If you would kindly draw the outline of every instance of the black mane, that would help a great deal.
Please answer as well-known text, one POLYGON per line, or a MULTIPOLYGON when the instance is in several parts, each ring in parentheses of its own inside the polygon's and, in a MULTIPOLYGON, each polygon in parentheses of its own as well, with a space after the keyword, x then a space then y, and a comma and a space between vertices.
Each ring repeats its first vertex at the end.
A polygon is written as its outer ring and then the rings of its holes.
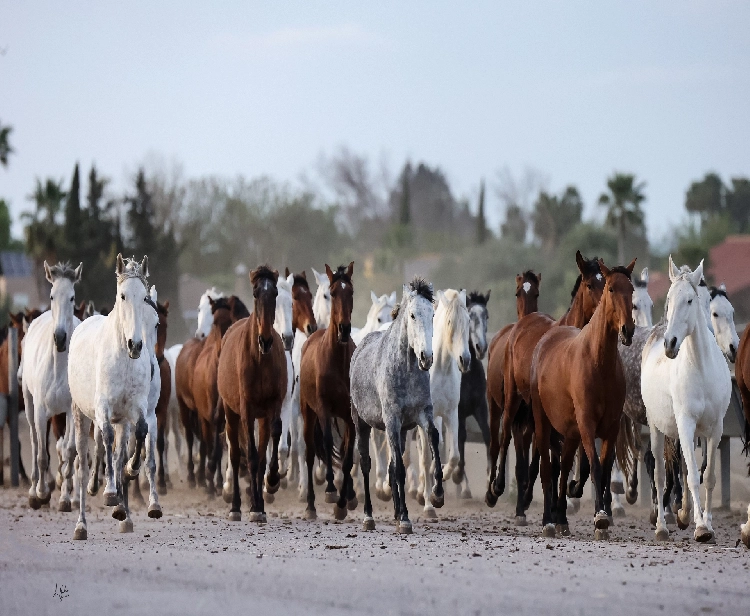
POLYGON ((345 282, 353 286, 351 279, 347 273, 348 269, 347 266, 340 265, 336 270, 332 272, 332 278, 329 284, 332 286, 339 281, 345 282))
POLYGON ((588 277, 601 273, 598 256, 590 260, 582 257, 584 263, 583 270, 583 274, 579 273, 571 293, 571 304, 575 298, 581 284, 584 274, 588 277))
POLYGON ((475 304, 486 306, 489 299, 481 293, 477 291, 473 291, 469 293, 467 300, 467 304, 472 305, 477 305, 475 304))
POLYGON ((250 313, 243 301, 237 296, 234 295, 229 298, 228 302, 234 318, 237 320, 251 316, 250 313))
POLYGON ((223 297, 211 300, 211 311, 213 315, 217 310, 222 309, 231 310, 228 298, 223 297))
POLYGON ((262 265, 257 268, 251 272, 250 276, 253 286, 257 285, 260 280, 268 280, 276 285, 278 277, 278 273, 273 270, 267 265, 262 265))
POLYGON ((409 284, 412 291, 414 291, 432 303, 434 303, 434 298, 432 285, 423 278, 419 276, 415 276, 409 284))
POLYGON ((538 285, 539 283, 539 277, 531 270, 525 270, 521 275, 524 282, 529 282, 538 285))
POLYGON ((631 273, 626 267, 617 265, 610 269, 611 274, 612 273, 619 273, 624 275, 630 279, 632 278, 631 273))
POLYGON ((309 291, 309 286, 308 282, 306 278, 299 274, 293 274, 293 285, 298 285, 308 289, 309 291))
POLYGON ((647 282, 639 278, 634 279, 636 280, 632 280, 634 286, 638 288, 647 288, 648 284, 647 282))
POLYGON ((711 300, 715 299, 718 296, 722 296, 728 299, 727 291, 714 286, 712 286, 709 288, 711 300))

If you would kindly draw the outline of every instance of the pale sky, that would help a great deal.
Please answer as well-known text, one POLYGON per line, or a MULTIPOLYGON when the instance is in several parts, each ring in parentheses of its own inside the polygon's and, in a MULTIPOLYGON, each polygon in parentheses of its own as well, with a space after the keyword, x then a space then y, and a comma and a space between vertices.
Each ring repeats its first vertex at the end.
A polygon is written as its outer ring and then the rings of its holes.
POLYGON ((121 189, 138 164, 154 154, 182 162, 186 176, 267 174, 280 181, 297 181, 301 174, 313 172, 319 156, 346 146, 377 164, 384 157, 395 174, 406 158, 442 167, 457 197, 476 197, 479 179, 488 179, 490 207, 499 208, 492 186, 504 166, 517 175, 530 166, 546 174, 554 191, 574 182, 581 190, 591 215, 607 176, 616 170, 632 172, 647 183, 647 219, 652 240, 661 240, 672 226, 683 220, 684 193, 690 182, 712 169, 724 177, 750 173, 750 2, 504 2, 438 3, 338 2, 213 3, 159 2, 84 3, 0 0, 0 122, 13 125, 12 144, 16 151, 7 170, 0 169, 0 196, 10 199, 14 217, 27 208, 35 177, 69 178, 76 160, 87 171, 92 162, 121 189))

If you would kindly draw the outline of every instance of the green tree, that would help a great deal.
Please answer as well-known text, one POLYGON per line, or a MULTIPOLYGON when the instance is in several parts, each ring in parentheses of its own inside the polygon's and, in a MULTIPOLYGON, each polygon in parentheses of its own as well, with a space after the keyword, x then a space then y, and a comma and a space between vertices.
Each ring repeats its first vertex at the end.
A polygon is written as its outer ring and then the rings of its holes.
POLYGON ((726 193, 726 207, 730 218, 736 226, 737 230, 741 233, 746 233, 750 225, 750 181, 746 178, 732 178, 732 189, 726 193))
POLYGON ((691 184, 686 194, 685 207, 689 213, 699 215, 702 221, 712 216, 720 213, 724 210, 726 189, 720 177, 715 173, 707 173, 703 180, 691 184))
POLYGON ((645 236, 645 224, 644 213, 640 205, 645 199, 644 189, 645 183, 637 183, 634 174, 629 174, 616 173, 606 181, 609 191, 600 195, 599 204, 607 209, 606 223, 616 231, 618 246, 618 264, 626 264, 625 243, 629 231, 636 231, 645 236))
POLYGON ((61 258, 62 237, 61 228, 58 221, 66 196, 62 181, 57 181, 49 178, 43 182, 37 178, 34 192, 28 197, 36 204, 33 212, 26 212, 21 216, 29 221, 25 229, 27 251, 35 262, 37 277, 37 286, 41 297, 46 296, 42 265, 45 260, 51 263, 61 258))
POLYGON ((549 252, 555 249, 563 237, 573 228, 581 222, 583 207, 583 202, 577 189, 573 186, 568 186, 560 197, 554 196, 542 191, 537 199, 532 216, 534 235, 540 240, 545 251, 549 252))
POLYGON ((12 131, 12 127, 8 126, 4 126, 0 122, 0 164, 7 168, 9 156, 13 151, 13 149, 10 144, 10 134, 12 131))
POLYGON ((512 240, 518 243, 524 243, 526 237, 528 225, 524 211, 519 205, 509 205, 506 209, 506 218, 505 222, 501 224, 501 236, 512 240))
POLYGON ((10 248, 12 244, 11 235, 11 226, 12 222, 8 205, 4 199, 0 199, 0 250, 6 250, 10 248))
POLYGON ((407 226, 411 223, 411 215, 410 192, 409 183, 410 185, 411 168, 408 162, 402 173, 401 180, 401 191, 399 203, 399 224, 407 226))
POLYGON ((485 184, 483 179, 480 185, 480 187, 477 220, 477 234, 476 239, 478 244, 483 244, 486 240, 488 236, 488 231, 485 214, 485 184))
POLYGON ((76 162, 73 174, 69 191, 68 190, 65 206, 64 237, 67 250, 71 252, 77 250, 81 243, 81 231, 82 221, 80 199, 80 189, 79 166, 76 162))

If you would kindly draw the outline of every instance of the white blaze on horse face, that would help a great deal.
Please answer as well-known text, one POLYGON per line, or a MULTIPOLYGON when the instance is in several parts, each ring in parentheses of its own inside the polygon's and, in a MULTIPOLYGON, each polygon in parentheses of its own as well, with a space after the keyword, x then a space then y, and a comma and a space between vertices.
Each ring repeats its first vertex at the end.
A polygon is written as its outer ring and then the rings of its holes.
POLYGON ((470 331, 470 318, 465 303, 465 292, 449 289, 443 292, 438 292, 440 300, 435 317, 436 327, 443 327, 442 336, 446 337, 450 354, 462 372, 468 371, 470 364, 470 353, 469 349, 470 331))
POLYGON ((277 285, 278 294, 276 300, 276 307, 274 324, 274 328, 281 337, 291 341, 294 335, 292 329, 292 301, 291 287, 286 279, 279 278, 277 285))
POLYGON ((126 349, 135 348, 142 347, 144 342, 142 333, 144 313, 144 309, 153 310, 145 301, 147 294, 146 288, 138 278, 128 278, 118 284, 117 295, 114 310, 121 325, 121 330, 123 337, 122 343, 126 349))
POLYGON ((215 300, 224 297, 224 294, 220 292, 214 287, 204 292, 199 301, 198 314, 198 326, 195 335, 196 338, 202 339, 207 337, 211 330, 213 323, 213 316, 210 303, 209 298, 215 300))
POLYGON ((522 286, 523 289, 525 293, 529 293, 531 287, 531 283, 529 282, 524 282, 522 286))
POLYGON ((313 304, 313 311, 319 329, 327 328, 330 322, 331 312, 330 282, 326 274, 321 274, 312 268, 318 286, 313 304))
POLYGON ((52 314, 53 324, 53 334, 58 351, 62 351, 66 350, 72 334, 74 322, 75 293, 74 286, 74 282, 62 275, 51 280, 52 284, 52 288, 50 294, 50 309, 52 314), (62 344, 58 343, 59 340, 62 344))
POLYGON ((736 329, 733 316, 734 312, 733 307, 725 295, 718 294, 710 302, 710 317, 713 327, 715 337, 719 347, 729 361, 734 362, 739 343, 739 339, 736 329))

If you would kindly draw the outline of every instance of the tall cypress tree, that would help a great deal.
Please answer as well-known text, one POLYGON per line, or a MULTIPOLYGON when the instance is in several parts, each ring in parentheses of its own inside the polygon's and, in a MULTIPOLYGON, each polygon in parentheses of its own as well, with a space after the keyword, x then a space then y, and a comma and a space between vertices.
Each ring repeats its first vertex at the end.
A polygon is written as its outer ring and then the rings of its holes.
POLYGON ((485 187, 484 180, 481 181, 480 189, 477 220, 477 234, 476 238, 478 244, 483 244, 487 238, 488 232, 485 215, 485 187))
POLYGON ((64 250, 66 257, 70 258, 80 249, 81 241, 81 225, 82 221, 80 201, 80 189, 79 166, 76 162, 70 188, 67 195, 65 209, 65 220, 63 233, 65 245, 64 250))
POLYGON ((399 214, 399 221, 401 225, 408 226, 411 222, 410 189, 410 173, 411 169, 408 163, 403 170, 401 181, 401 190, 399 214))

